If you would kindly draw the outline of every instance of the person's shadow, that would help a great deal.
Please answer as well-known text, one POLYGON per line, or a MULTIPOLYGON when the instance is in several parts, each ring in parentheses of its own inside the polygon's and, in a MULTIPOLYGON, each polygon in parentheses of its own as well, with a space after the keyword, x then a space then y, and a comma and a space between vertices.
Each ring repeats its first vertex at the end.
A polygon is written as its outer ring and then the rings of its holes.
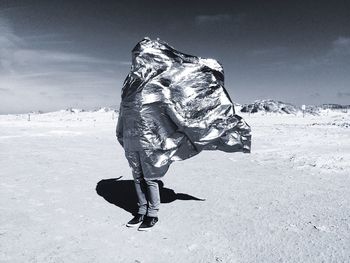
MULTIPOLYGON (((110 179, 106 179, 99 181, 96 187, 96 191, 98 195, 102 196, 105 200, 121 208, 134 215, 137 213, 137 198, 134 184, 134 180, 118 180, 121 178, 114 178, 110 179)), ((206 199, 201 199, 187 194, 181 193, 176 193, 173 189, 165 188, 163 182, 157 179, 159 186, 161 203, 168 203, 172 202, 176 200, 190 200, 203 201, 206 199)))

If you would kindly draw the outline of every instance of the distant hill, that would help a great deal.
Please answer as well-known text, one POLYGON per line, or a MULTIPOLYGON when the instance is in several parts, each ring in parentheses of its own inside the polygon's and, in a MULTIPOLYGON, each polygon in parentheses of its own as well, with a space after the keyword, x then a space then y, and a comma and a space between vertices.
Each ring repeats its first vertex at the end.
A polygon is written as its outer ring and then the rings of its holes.
POLYGON ((252 113, 264 112, 294 114, 295 114, 299 111, 298 107, 292 104, 279 101, 271 100, 257 100, 252 103, 242 105, 241 112, 252 113))
MULTIPOLYGON (((300 114, 304 111, 301 108, 301 107, 288 103, 271 99, 259 99, 251 103, 245 104, 234 103, 234 107, 236 112, 249 113, 258 113, 263 114, 267 113, 286 114, 291 114, 295 115, 300 114)), ((312 105, 306 105, 305 110, 305 114, 318 115, 331 111, 334 112, 350 112, 350 105, 346 105, 334 104, 328 103, 330 104, 312 105)), ((102 107, 98 107, 87 109, 71 108, 73 107, 58 111, 61 112, 67 112, 72 114, 84 112, 112 112, 119 113, 119 106, 113 105, 114 106, 102 107)), ((31 111, 30 114, 41 114, 45 112, 39 111, 31 111)))
MULTIPOLYGON (((294 105, 290 103, 269 99, 265 100, 257 100, 252 103, 242 105, 238 105, 237 109, 240 109, 240 112, 247 113, 268 113, 291 114, 295 114, 302 113, 302 108, 294 105)), ((315 115, 319 115, 323 111, 327 110, 344 111, 350 110, 350 105, 330 104, 324 104, 320 105, 306 105, 305 109, 305 113, 315 115)))

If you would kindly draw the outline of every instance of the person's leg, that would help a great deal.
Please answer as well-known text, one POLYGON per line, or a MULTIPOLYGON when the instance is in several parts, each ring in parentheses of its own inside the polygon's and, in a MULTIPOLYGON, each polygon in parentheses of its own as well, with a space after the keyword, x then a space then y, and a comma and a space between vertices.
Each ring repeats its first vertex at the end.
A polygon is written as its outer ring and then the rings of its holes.
POLYGON ((153 151, 151 150, 145 150, 140 152, 140 160, 144 177, 147 187, 147 191, 148 207, 147 216, 152 217, 157 217, 160 206, 160 196, 158 180, 157 179, 163 176, 167 171, 169 167, 169 163, 160 167, 155 167, 157 166, 152 165, 152 161, 150 157, 153 151))
POLYGON ((134 181, 135 188, 138 200, 138 214, 145 215, 146 215, 147 211, 147 187, 145 182, 143 178, 142 167, 140 161, 140 157, 138 152, 136 151, 126 151, 125 154, 131 168, 132 168, 132 172, 134 181))
POLYGON ((156 180, 145 180, 147 187, 148 202, 148 207, 147 216, 152 217, 157 217, 160 205, 160 199, 159 186, 156 180))

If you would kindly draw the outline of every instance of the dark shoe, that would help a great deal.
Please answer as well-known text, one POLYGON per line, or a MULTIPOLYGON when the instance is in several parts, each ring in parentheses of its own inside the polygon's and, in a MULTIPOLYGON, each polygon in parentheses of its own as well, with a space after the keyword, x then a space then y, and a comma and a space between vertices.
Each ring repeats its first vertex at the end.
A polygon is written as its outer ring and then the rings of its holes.
POLYGON ((156 217, 151 217, 145 216, 143 221, 141 225, 139 226, 138 230, 141 231, 147 231, 151 229, 158 221, 158 218, 156 217))
POLYGON ((134 216, 134 218, 129 221, 126 225, 128 227, 134 227, 141 223, 144 219, 144 215, 138 214, 134 216))

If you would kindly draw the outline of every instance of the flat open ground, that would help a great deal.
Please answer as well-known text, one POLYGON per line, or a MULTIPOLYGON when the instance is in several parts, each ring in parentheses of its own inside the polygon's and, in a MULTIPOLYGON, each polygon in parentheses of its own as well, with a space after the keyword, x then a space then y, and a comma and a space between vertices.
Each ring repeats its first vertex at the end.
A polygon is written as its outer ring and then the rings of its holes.
POLYGON ((251 126, 253 137, 252 154, 213 152, 203 152, 189 160, 173 163, 163 180, 162 201, 158 225, 150 232, 142 232, 125 227, 135 206, 131 172, 122 150, 115 137, 116 118, 112 119, 112 112, 84 112, 78 113, 56 112, 44 114, 33 114, 29 122, 26 115, 1 115, 0 121, 0 262, 104 262, 318 262, 350 262, 350 129, 346 128, 350 114, 336 113, 321 116, 249 115, 241 114, 251 126))

